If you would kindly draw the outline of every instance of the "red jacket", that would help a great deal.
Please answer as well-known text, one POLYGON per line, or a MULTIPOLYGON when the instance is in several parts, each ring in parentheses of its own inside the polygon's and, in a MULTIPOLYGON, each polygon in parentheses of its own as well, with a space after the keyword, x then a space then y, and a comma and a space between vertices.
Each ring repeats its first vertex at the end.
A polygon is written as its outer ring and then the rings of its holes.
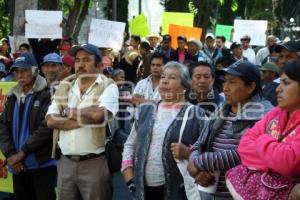
POLYGON ((266 116, 255 124, 252 128, 247 130, 241 140, 238 148, 238 152, 242 160, 242 164, 250 168, 253 168, 264 171, 271 170, 286 176, 300 177, 300 109, 294 111, 290 117, 288 116, 288 112, 278 107, 276 107, 266 114, 266 116))

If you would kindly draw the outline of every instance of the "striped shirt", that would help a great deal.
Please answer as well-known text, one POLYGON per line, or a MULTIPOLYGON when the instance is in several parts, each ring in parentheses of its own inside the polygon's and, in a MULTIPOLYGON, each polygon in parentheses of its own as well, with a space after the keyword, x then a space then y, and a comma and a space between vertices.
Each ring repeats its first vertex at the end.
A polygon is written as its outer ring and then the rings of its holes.
POLYGON ((219 183, 218 183, 216 196, 220 196, 224 197, 231 196, 226 186, 225 179, 225 172, 231 168, 239 164, 240 160, 237 151, 237 149, 240 139, 233 136, 232 123, 236 120, 235 117, 236 115, 234 113, 230 113, 223 125, 223 126, 219 133, 215 137, 213 141, 212 148, 213 152, 206 152, 197 157, 197 161, 199 169, 203 170, 214 171, 220 171, 219 183))

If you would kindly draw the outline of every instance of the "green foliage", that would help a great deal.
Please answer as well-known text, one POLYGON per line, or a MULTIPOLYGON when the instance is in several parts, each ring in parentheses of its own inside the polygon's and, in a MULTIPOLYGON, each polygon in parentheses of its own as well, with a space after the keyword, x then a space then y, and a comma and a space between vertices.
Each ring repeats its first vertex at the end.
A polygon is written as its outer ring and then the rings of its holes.
POLYGON ((231 10, 234 12, 238 10, 238 4, 237 0, 233 0, 233 1, 231 5, 231 10))
POLYGON ((8 1, 9 0, 0 0, 0 38, 2 38, 8 36, 10 33, 9 18, 8 1))

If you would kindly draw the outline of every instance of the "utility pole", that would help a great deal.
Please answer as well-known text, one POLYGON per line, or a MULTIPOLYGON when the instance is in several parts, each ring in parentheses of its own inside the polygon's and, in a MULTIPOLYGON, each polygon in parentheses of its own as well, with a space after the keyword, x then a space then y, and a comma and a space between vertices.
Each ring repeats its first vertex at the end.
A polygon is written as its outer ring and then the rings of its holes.
POLYGON ((113 21, 117 21, 117 0, 113 0, 112 5, 113 3, 113 12, 112 15, 113 13, 112 19, 113 17, 113 21))
POLYGON ((142 0, 139 0, 139 14, 143 13, 142 12, 142 0))

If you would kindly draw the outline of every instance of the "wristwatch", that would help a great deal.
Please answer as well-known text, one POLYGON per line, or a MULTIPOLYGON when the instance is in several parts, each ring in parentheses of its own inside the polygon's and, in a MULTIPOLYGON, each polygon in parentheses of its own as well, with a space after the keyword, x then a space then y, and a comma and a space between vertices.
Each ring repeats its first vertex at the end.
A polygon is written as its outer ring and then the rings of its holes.
POLYGON ((64 109, 61 114, 62 117, 67 117, 69 113, 70 109, 70 107, 69 109, 68 107, 64 109))

